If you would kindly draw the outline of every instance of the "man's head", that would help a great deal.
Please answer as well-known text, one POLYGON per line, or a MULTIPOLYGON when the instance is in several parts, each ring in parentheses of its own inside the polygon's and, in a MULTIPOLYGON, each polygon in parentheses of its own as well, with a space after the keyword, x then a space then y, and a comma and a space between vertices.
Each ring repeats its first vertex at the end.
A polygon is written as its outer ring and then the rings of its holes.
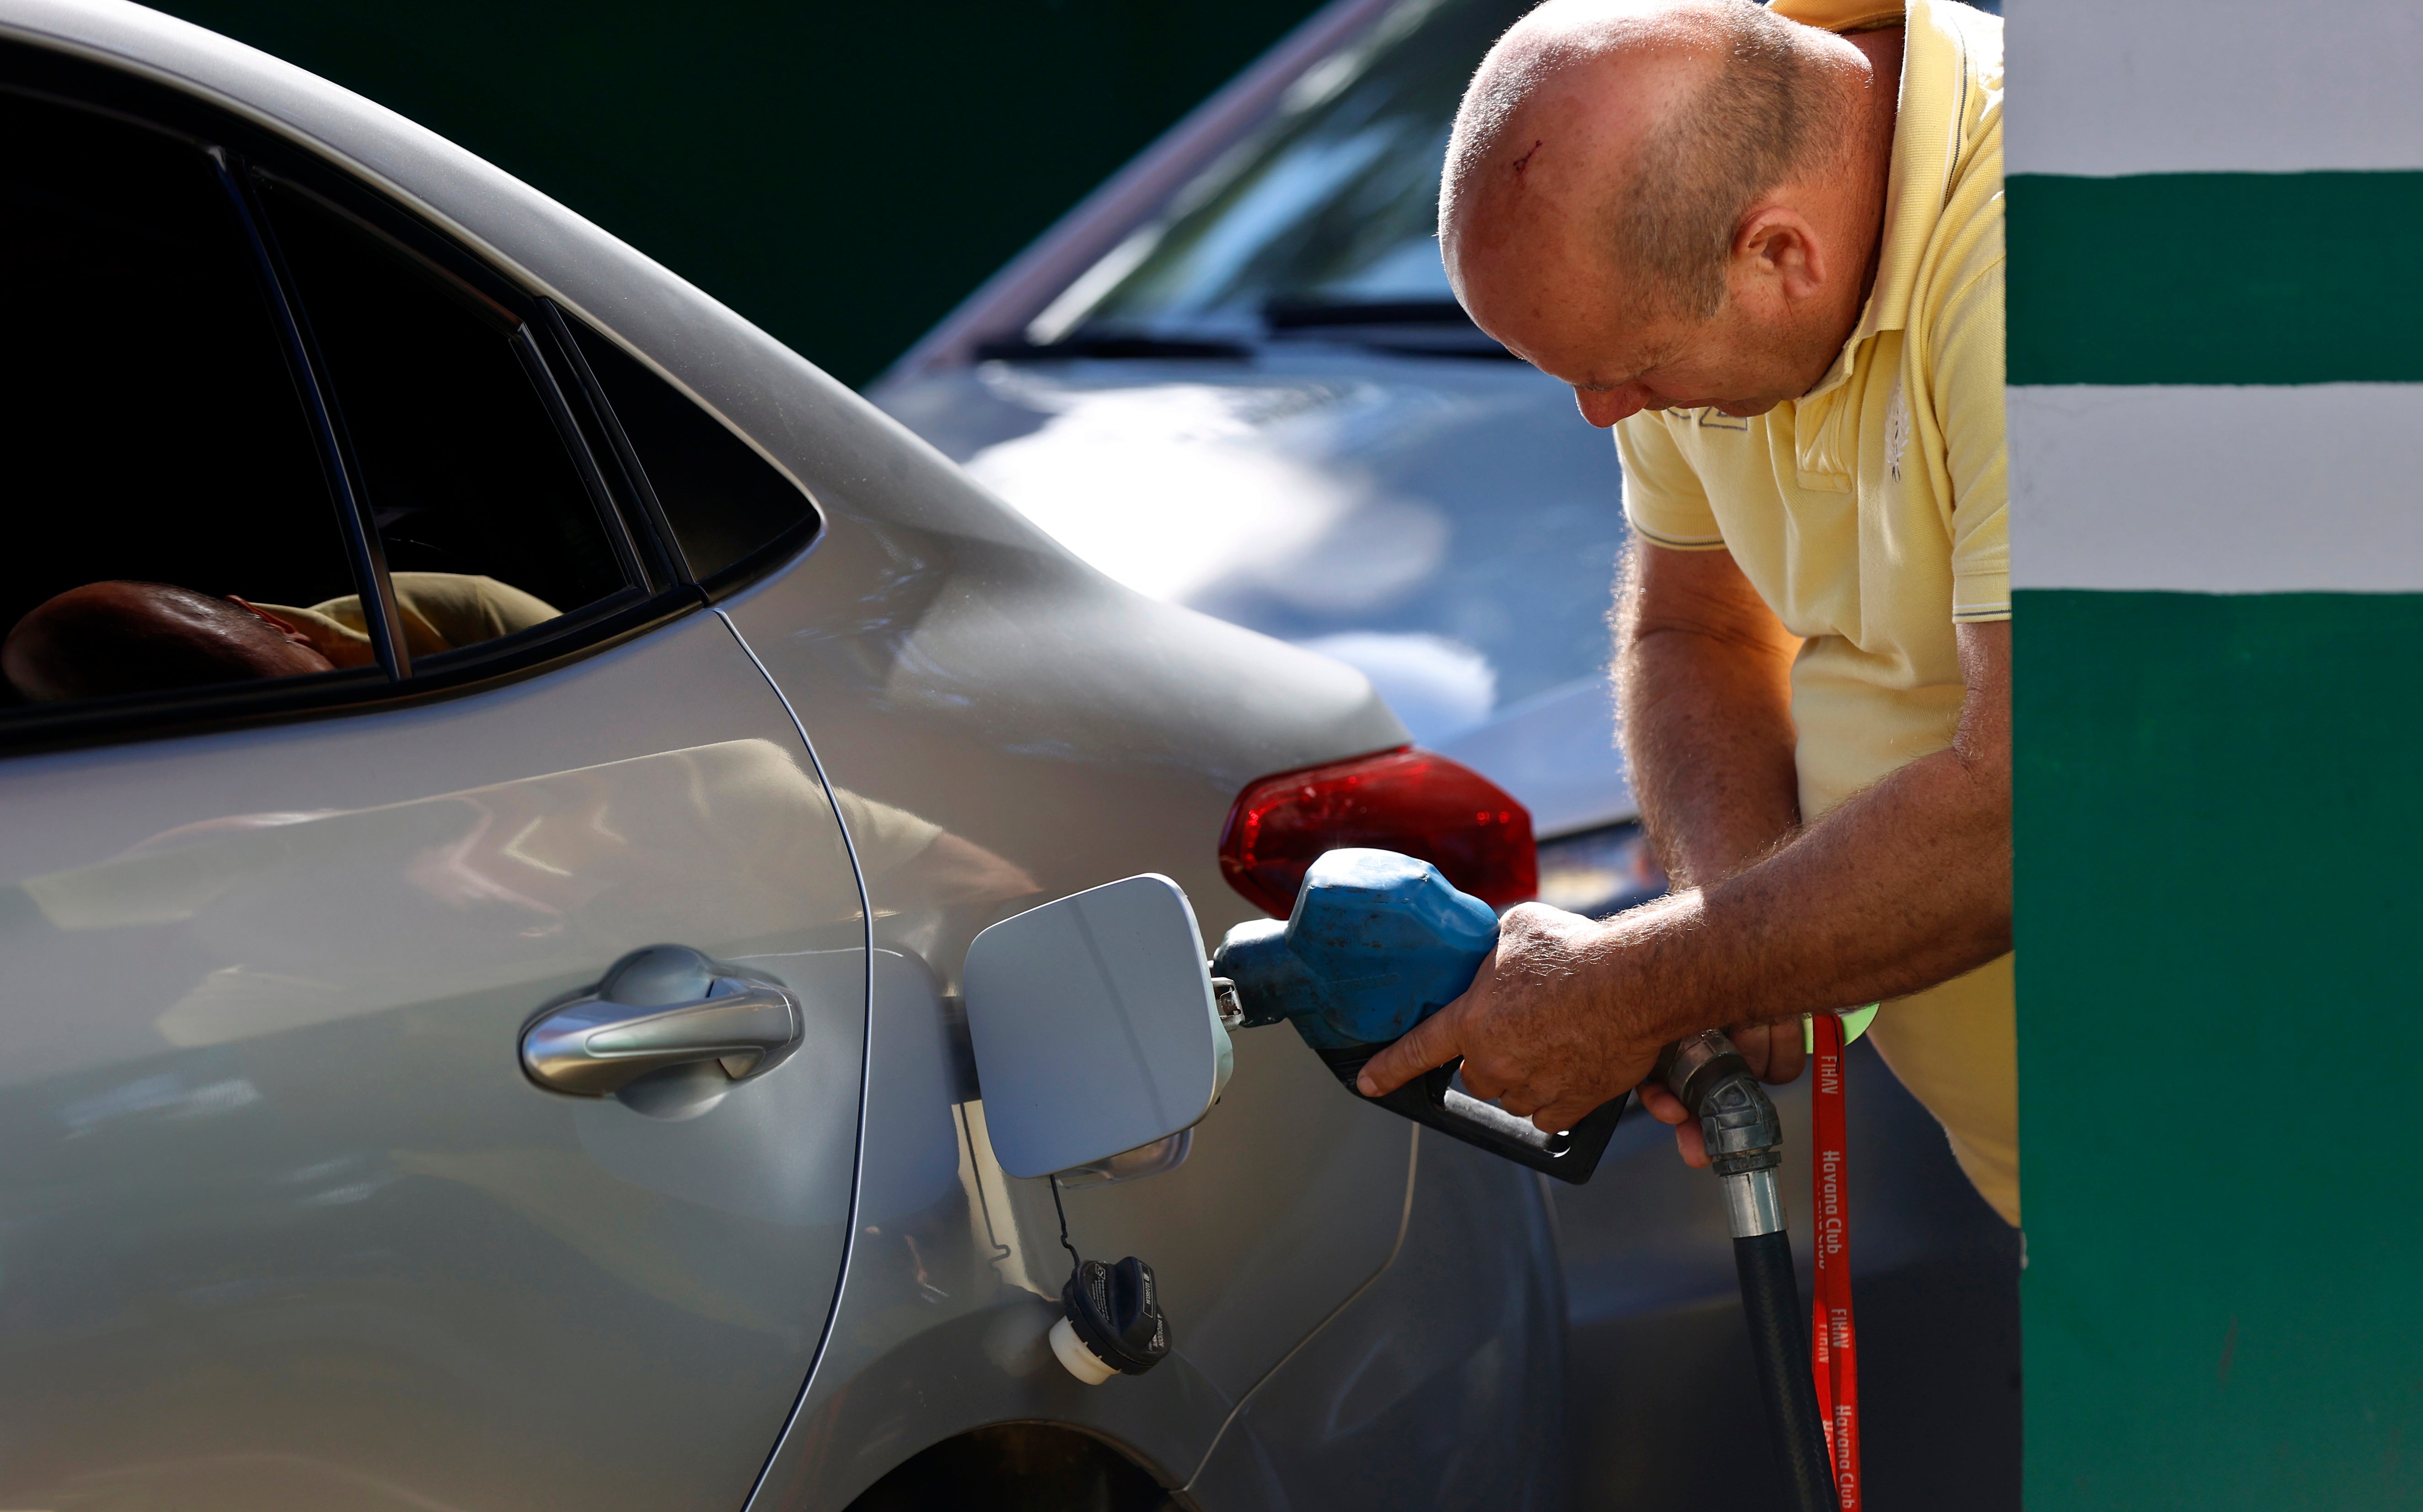
POLYGON ((331 671, 332 665, 294 627, 236 600, 220 599, 164 583, 111 581, 87 584, 55 596, 24 616, 0 644, 0 671, 29 702, 49 702, 331 671))
POLYGON ((1641 408, 1714 406, 1754 415, 1812 387, 1854 326, 1869 278, 1889 155, 1892 99, 1858 46, 1742 0, 1549 0, 1512 28, 1483 61, 1460 108, 1443 178, 1440 233, 1450 281, 1475 320, 1516 353, 1575 387, 1586 418, 1606 425, 1641 408))

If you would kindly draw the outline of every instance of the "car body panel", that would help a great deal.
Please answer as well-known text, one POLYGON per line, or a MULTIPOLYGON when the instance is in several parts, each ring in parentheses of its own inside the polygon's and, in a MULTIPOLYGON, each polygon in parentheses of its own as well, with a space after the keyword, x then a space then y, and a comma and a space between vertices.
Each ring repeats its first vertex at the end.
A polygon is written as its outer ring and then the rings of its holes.
POLYGON ((1470 763, 1530 807, 1541 834, 1558 835, 1635 816, 1603 681, 1612 565, 1624 540, 1616 454, 1607 437, 1579 422, 1567 390, 1525 365, 1495 358, 1419 358, 1303 341, 1269 346, 1250 361, 998 361, 886 382, 877 399, 1063 544, 1132 588, 1317 648, 1370 675, 1418 740, 1470 763))
MULTIPOLYGON (((1172 1171, 1130 1183, 1067 1192, 1070 1235, 1088 1256, 1145 1255, 1155 1266, 1172 1325, 1173 1353, 1149 1374, 1089 1389, 1066 1373, 1044 1342, 1067 1270, 1048 1186, 1004 1176, 984 1142, 981 1102, 948 1085, 956 1052, 934 980, 912 956, 878 949, 869 1068, 885 1093, 868 1101, 865 1172, 856 1241, 831 1341, 754 1505, 836 1508, 912 1454, 972 1425, 1038 1420, 1076 1424, 1115 1441, 1167 1481, 1184 1480, 1211 1449, 1248 1385, 1391 1258, 1409 1191, 1412 1130, 1354 1104, 1301 1049, 1262 1030, 1240 1035, 1230 1090, 1196 1130, 1192 1154, 1172 1171), (1326 1142, 1303 1158, 1313 1178, 1271 1182, 1299 1154, 1273 1144, 1308 1133, 1326 1142)), ((1525 1361, 1540 1378, 1553 1378, 1558 1355, 1525 1361)), ((1210 1509, 1256 1504, 1212 1500, 1210 1509)))
POLYGON ((17 1505, 172 1504, 182 1506, 729 1506, 740 1498, 824 1332, 847 1233, 866 967, 860 899, 831 804, 783 708, 721 618, 705 613, 553 676, 418 708, 0 762, 5 895, 0 1186, 11 1307, 0 1345, 10 1388, 0 1497, 17 1505), (805 1018, 799 1050, 679 1122, 532 1086, 518 1058, 521 1026, 635 948, 670 940, 747 965, 790 988, 805 1018))
POLYGON ((1638 818, 1639 808, 1616 734, 1614 692, 1607 676, 1591 675, 1495 710, 1486 721, 1435 744, 1439 753, 1481 772, 1520 798, 1532 816, 1535 833, 1544 838, 1566 836, 1638 818))
POLYGON ((1485 1153, 1425 1130, 1417 1154, 1417 1174, 1398 1259, 1253 1393, 1187 1490, 1201 1505, 1265 1508, 1276 1512, 1365 1506, 1504 1507, 1513 1512, 1556 1512, 1563 1503, 1564 1382, 1521 1367, 1525 1361, 1560 1357, 1564 1312, 1556 1240, 1537 1178, 1509 1179, 1508 1167, 1485 1153))
MULTIPOLYGON (((1089 1391, 1065 1376, 1042 1345, 1065 1267, 1048 1184, 1005 1177, 981 1136, 982 1104, 966 1054, 956 977, 969 941, 995 919, 1116 877, 1157 869, 1179 882, 1212 936, 1255 913, 1221 878, 1215 862, 1219 830, 1236 792, 1256 775, 1404 741, 1402 729, 1351 669, 1119 588, 1040 536, 1019 545, 835 512, 826 542, 789 572, 734 600, 727 610, 812 731, 825 769, 838 786, 930 822, 986 862, 945 880, 861 850, 879 960, 869 1075, 888 1095, 870 1101, 858 1240, 834 1339, 769 1474, 764 1505, 824 1504, 846 1498, 934 1436, 934 1423, 1043 1418, 1082 1424, 1121 1441, 1173 1481, 1191 1474, 1236 1403, 1300 1340, 1388 1262, 1406 1205, 1412 1130, 1349 1097, 1293 1034, 1267 1029, 1236 1036, 1236 1073, 1178 1168, 1148 1179, 1068 1191, 1069 1233, 1085 1254, 1140 1254, 1155 1265, 1173 1327, 1173 1356, 1148 1376, 1089 1391), (990 1368, 965 1368, 972 1342, 990 1368), (945 1168, 945 1130, 961 1153, 945 1168)), ((930 488, 975 488, 937 458, 930 488)))

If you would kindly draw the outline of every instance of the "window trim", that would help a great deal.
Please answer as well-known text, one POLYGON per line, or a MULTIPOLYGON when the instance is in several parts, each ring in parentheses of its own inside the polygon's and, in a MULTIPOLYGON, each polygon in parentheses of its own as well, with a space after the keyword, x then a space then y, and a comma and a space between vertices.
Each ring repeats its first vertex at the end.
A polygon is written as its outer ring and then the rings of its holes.
POLYGON ((572 374, 597 422, 634 505, 638 521, 645 527, 657 562, 673 582, 692 583, 696 581, 659 501, 617 415, 579 346, 565 311, 551 298, 542 295, 535 302, 551 347, 572 374))
MULTIPOLYGON (((569 406, 568 396, 531 329, 545 298, 519 290, 445 237, 349 179, 339 192, 256 159, 243 166, 258 232, 277 261, 277 276, 291 279, 258 190, 267 184, 300 195, 448 286, 470 304, 511 347, 578 475, 626 584, 665 592, 680 585, 680 575, 653 573, 640 552, 622 499, 617 497, 569 406)), ((368 509, 360 464, 343 422, 341 406, 325 375, 325 362, 309 330, 309 307, 297 289, 292 298, 310 357, 319 363, 340 449, 368 532, 376 540, 375 520, 368 509)), ((387 574, 382 542, 378 583, 386 616, 395 621, 399 664, 409 665, 401 637, 400 604, 387 574)), ((575 634, 592 605, 521 633, 542 638, 575 634)), ((619 592, 596 602, 621 601, 619 592)), ((418 673, 397 678, 419 683, 418 673)))
POLYGON ((805 554, 821 538, 825 530, 821 508, 802 490, 811 506, 800 520, 771 539, 716 572, 693 581, 708 603, 721 603, 752 586, 805 554))
MULTIPOLYGON (((643 467, 584 353, 573 324, 578 317, 561 309, 551 298, 540 297, 559 346, 580 377, 646 517, 658 535, 662 549, 683 581, 698 585, 708 603, 722 602, 804 554, 826 532, 822 504, 808 488, 761 454, 759 460, 798 493, 807 507, 798 521, 755 549, 713 573, 701 576, 692 569, 643 467)), ((600 340, 620 345, 644 368, 654 367, 636 350, 585 321, 581 323, 600 340)), ((705 419, 724 426, 741 445, 757 452, 754 442, 700 405, 705 419)), ((698 404, 658 374, 650 374, 689 404, 698 404)))
POLYGON ((355 562, 361 603, 379 612, 363 615, 377 663, 393 684, 411 677, 410 658, 385 551, 340 406, 330 388, 325 364, 270 220, 260 202, 255 174, 220 145, 205 148, 230 189, 286 345, 297 366, 296 387, 304 395, 323 454, 322 460, 355 562))
POLYGON ((650 581, 627 518, 616 504, 598 459, 594 455, 556 374, 550 370, 529 320, 517 325, 508 341, 576 468, 626 583, 644 592, 650 581))
POLYGON ((370 627, 376 665, 253 683, 235 683, 0 709, 0 755, 203 734, 219 729, 365 713, 497 689, 609 650, 737 592, 801 555, 825 533, 821 501, 780 469, 804 505, 799 524, 705 581, 690 573, 636 454, 554 300, 519 283, 350 171, 214 103, 112 67, 13 39, 0 40, 0 90, 156 132, 205 154, 232 200, 315 443, 359 594, 380 610, 370 627), (309 332, 308 309, 292 284, 257 191, 264 178, 309 195, 471 294, 497 315, 593 501, 627 581, 624 590, 529 630, 411 662, 389 573, 326 369, 309 332), (578 405, 614 454, 600 455, 578 405))

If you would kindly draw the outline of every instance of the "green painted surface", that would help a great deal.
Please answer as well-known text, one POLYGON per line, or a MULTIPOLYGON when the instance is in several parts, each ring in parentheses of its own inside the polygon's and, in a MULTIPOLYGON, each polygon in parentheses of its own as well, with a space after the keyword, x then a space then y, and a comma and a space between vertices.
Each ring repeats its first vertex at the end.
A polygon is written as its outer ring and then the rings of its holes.
POLYGON ((2189 174, 2094 178, 2016 174, 2008 179, 2008 373, 2014 384, 2279 384, 2423 380, 2423 301, 2414 296, 2410 269, 2423 236, 2423 173, 2320 172, 2293 174, 2189 174))
POLYGON ((715 3, 673 7, 625 0, 167 0, 162 8, 262 48, 366 94, 483 154, 673 267, 848 383, 863 382, 1077 199, 1314 8, 1314 0, 897 0, 883 5, 715 3))
POLYGON ((2029 1266, 2023 1277, 2027 1501, 2031 1508, 2298 1512, 2423 1506, 2423 1147, 2413 1122, 2423 1042, 2415 964, 2423 930, 2423 702, 2415 698, 2423 597, 2328 595, 2243 597, 2035 591, 2019 594, 2015 621, 2020 1091, 2029 1266))

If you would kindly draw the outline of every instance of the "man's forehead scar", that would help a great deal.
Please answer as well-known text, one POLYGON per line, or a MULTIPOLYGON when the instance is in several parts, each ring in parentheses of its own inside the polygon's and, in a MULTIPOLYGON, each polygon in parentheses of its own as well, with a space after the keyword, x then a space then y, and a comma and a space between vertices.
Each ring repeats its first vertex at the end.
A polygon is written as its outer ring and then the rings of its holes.
POLYGON ((1526 170, 1529 162, 1544 144, 1544 140, 1535 139, 1530 148, 1512 164, 1513 172, 1518 176, 1522 175, 1526 170))

